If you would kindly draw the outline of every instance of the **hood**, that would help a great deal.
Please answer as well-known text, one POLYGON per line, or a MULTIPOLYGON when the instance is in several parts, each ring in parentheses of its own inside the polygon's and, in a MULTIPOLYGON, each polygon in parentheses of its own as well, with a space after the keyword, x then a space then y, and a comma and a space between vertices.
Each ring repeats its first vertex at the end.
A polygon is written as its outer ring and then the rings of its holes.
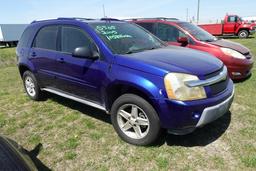
POLYGON ((118 55, 116 58, 116 63, 123 66, 149 73, 156 75, 162 76, 163 77, 166 73, 171 72, 178 72, 191 74, 199 76, 199 77, 204 75, 209 74, 218 70, 223 66, 223 63, 215 57, 211 56, 210 54, 190 49, 173 46, 169 46, 167 47, 153 50, 149 50, 137 53, 126 55, 118 55))
POLYGON ((256 23, 249 21, 243 21, 242 24, 247 24, 251 26, 255 26, 256 24, 256 23))
POLYGON ((218 40, 213 42, 209 42, 209 44, 212 44, 220 47, 229 48, 237 51, 245 55, 246 55, 250 52, 249 49, 242 45, 238 43, 233 42, 226 40, 220 39, 222 40, 218 40))

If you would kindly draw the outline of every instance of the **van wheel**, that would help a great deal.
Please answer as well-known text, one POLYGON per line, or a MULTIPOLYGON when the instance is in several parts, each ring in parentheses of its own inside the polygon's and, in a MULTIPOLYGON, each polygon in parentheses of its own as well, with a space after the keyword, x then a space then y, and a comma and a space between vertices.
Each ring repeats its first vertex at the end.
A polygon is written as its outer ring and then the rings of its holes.
POLYGON ((249 32, 246 30, 243 30, 239 31, 238 35, 240 39, 248 38, 249 36, 249 32))
POLYGON ((111 111, 111 120, 114 128, 119 136, 126 142, 136 145, 150 145, 155 142, 160 135, 161 131, 160 122, 159 118, 156 112, 152 106, 147 101, 140 97, 136 95, 132 94, 124 94, 117 99, 112 106, 111 111))
POLYGON ((29 71, 25 71, 23 75, 23 82, 25 90, 28 96, 33 100, 38 101, 43 99, 43 94, 39 87, 38 83, 33 73, 29 71))

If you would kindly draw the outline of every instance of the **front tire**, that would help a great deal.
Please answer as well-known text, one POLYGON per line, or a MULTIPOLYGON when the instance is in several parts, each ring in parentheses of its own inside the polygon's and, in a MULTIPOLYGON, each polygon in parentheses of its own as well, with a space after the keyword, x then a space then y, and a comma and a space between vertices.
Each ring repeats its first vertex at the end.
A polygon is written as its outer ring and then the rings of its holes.
POLYGON ((37 81, 33 73, 29 71, 25 71, 23 75, 23 82, 25 90, 28 96, 33 100, 38 101, 43 99, 43 92, 41 91, 37 81))
POLYGON ((240 39, 244 39, 249 37, 249 32, 246 30, 243 30, 239 31, 238 35, 240 39))
POLYGON ((117 99, 112 106, 111 111, 111 120, 114 128, 119 136, 126 142, 135 145, 139 145, 143 146, 150 145, 156 141, 160 135, 161 132, 160 121, 158 116, 152 105, 142 98, 136 95, 132 94, 124 94, 117 99))

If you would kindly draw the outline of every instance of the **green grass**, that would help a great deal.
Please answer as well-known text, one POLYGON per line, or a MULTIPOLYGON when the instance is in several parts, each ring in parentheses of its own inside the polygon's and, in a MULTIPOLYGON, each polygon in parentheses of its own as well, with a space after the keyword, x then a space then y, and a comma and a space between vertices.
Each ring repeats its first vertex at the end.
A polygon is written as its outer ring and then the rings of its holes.
POLYGON ((76 158, 77 154, 73 152, 66 152, 64 156, 65 159, 68 160, 72 160, 76 158))
MULTIPOLYGON (((44 147, 38 157, 47 167, 56 170, 168 170, 256 170, 256 104, 256 71, 254 66, 252 77, 246 81, 235 84, 236 92, 234 102, 231 108, 231 115, 227 115, 219 120, 187 136, 174 136, 168 135, 159 145, 151 147, 138 147, 130 145, 122 141, 117 135, 109 122, 109 116, 98 110, 63 98, 52 95, 46 101, 38 102, 31 101, 24 92, 21 80, 18 73, 14 48, 0 48, 0 132, 14 140, 28 150, 32 150, 37 144, 42 143, 44 147)), ((232 39, 230 40, 245 44, 256 56, 256 38, 243 40, 232 39)))
POLYGON ((15 48, 8 48, 0 47, 0 68, 3 67, 10 66, 14 66, 12 65, 16 64, 16 57, 15 48))
POLYGON ((245 166, 253 168, 256 168, 256 155, 252 157, 248 157, 242 158, 242 162, 246 165, 245 166))
POLYGON ((79 144, 79 139, 74 137, 73 138, 69 138, 65 143, 64 146, 68 149, 75 149, 79 144))

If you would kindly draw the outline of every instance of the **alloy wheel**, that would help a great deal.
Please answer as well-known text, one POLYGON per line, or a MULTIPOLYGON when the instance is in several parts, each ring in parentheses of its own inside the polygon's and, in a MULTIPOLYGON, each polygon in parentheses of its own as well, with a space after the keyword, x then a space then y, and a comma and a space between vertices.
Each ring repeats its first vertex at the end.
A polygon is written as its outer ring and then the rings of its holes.
POLYGON ((149 120, 146 114, 141 108, 136 105, 132 104, 125 104, 119 108, 117 115, 117 122, 119 127, 124 134, 133 139, 141 139, 145 137, 148 133, 149 132, 150 124, 149 120))
POLYGON ((33 79, 29 76, 28 75, 25 79, 25 87, 28 94, 33 97, 36 95, 35 85, 33 79))

